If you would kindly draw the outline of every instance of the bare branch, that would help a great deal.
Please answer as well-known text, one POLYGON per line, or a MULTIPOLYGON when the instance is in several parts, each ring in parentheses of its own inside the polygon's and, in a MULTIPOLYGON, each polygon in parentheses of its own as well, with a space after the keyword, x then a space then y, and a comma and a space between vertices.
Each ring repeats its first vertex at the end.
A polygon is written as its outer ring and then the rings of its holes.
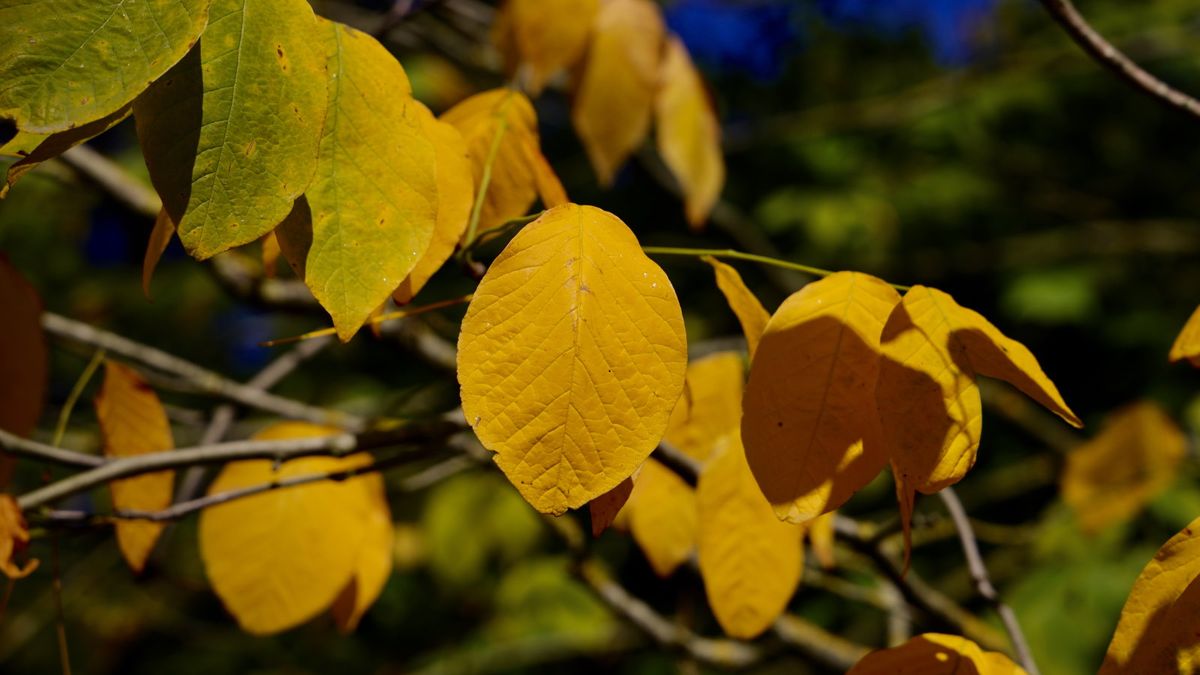
POLYGON ((103 155, 85 145, 81 145, 65 151, 60 157, 61 160, 108 192, 132 210, 150 219, 154 219, 162 207, 162 201, 154 190, 103 155))
POLYGON ((980 553, 970 520, 965 510, 953 489, 948 487, 938 493, 956 525, 971 575, 981 596, 989 602, 999 615, 1008 634, 1017 657, 1024 669, 1031 675, 1038 675, 1038 669, 1015 614, 1002 600, 990 580, 988 571, 980 553))
POLYGON ((1097 61, 1128 83, 1164 104, 1200 119, 1200 101, 1174 88, 1148 72, 1114 46, 1095 30, 1079 12, 1070 0, 1041 0, 1041 3, 1072 39, 1097 61))
POLYGON ((104 459, 98 456, 86 454, 64 449, 30 440, 0 429, 0 451, 6 454, 66 466, 93 468, 105 463, 104 459))

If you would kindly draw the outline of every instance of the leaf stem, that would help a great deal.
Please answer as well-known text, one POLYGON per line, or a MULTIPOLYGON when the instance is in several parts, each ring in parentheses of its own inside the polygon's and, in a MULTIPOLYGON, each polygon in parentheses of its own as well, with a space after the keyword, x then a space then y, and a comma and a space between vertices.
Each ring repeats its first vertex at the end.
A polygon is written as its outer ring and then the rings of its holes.
POLYGON ((102 346, 95 353, 77 380, 69 394, 59 415, 51 445, 57 448, 61 446, 61 442, 73 410, 88 383, 104 359, 106 351, 102 346))
MULTIPOLYGON (((684 256, 701 258, 706 256, 744 260, 761 264, 798 271, 817 277, 826 277, 835 273, 835 271, 815 267, 762 255, 748 253, 732 249, 708 249, 673 247, 643 246, 643 251, 650 255, 661 255, 684 256)), ((894 288, 902 292, 909 290, 908 286, 889 284, 894 288)))
MULTIPOLYGON (((462 296, 408 309, 400 310, 379 315, 368 319, 365 324, 376 324, 391 320, 419 315, 432 311, 470 302, 473 297, 472 293, 462 296)), ((266 341, 260 344, 265 347, 270 347, 313 339, 335 334, 336 330, 333 326, 295 336, 266 341)))

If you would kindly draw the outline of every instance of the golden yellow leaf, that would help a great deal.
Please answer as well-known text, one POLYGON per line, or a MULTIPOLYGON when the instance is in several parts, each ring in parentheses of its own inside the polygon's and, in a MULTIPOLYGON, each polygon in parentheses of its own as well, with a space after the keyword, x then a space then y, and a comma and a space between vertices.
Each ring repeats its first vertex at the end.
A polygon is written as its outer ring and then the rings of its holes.
POLYGON ((38 567, 39 561, 35 559, 27 561, 22 567, 13 561, 14 555, 27 547, 30 539, 26 524, 15 499, 9 494, 0 494, 0 571, 10 579, 19 579, 29 575, 38 567))
POLYGON ((911 638, 908 642, 896 647, 874 651, 864 656, 846 675, 1024 675, 1025 671, 1001 653, 984 651, 972 641, 958 636, 932 633, 928 633, 911 638))
POLYGON ((703 258, 713 267, 717 285, 739 321, 747 341, 749 358, 753 358, 771 314, 765 309, 757 298, 746 286, 736 269, 710 256, 703 258))
POLYGON ((599 6, 599 0, 507 0, 501 5, 494 23, 493 38, 505 58, 506 68, 511 77, 523 65, 529 69, 527 84, 529 91, 535 96, 542 90, 549 79, 562 70, 574 66, 582 57, 586 49, 592 22, 599 6))
POLYGON ((480 213, 476 232, 484 232, 527 213, 537 197, 547 209, 567 202, 566 195, 557 177, 541 152, 535 110, 526 96, 511 89, 499 88, 477 94, 461 102, 443 114, 440 119, 458 129, 466 144, 473 168, 475 192, 479 192, 486 167, 491 166, 491 175, 480 213))
POLYGON ((682 391, 686 365, 686 340, 679 301, 665 273, 643 253, 633 233, 616 216, 592 207, 569 204, 551 209, 521 230, 494 261, 480 283, 464 319, 458 345, 458 373, 465 415, 484 446, 496 453, 495 461, 526 500, 541 512, 557 514, 582 505, 616 486, 646 459, 663 436, 670 415, 682 391))
POLYGON ((430 245, 413 269, 393 294, 394 301, 402 305, 409 303, 423 287, 428 280, 452 255, 467 227, 474 199, 474 181, 472 164, 464 140, 456 128, 435 118, 430 113, 422 116, 423 123, 434 144, 437 168, 438 204, 435 230, 430 245))
POLYGON ((683 395, 671 415, 665 437, 666 441, 693 458, 702 461, 707 460, 722 437, 738 429, 741 418, 741 404, 745 378, 745 362, 741 354, 726 350, 700 358, 688 364, 683 395))
POLYGON ((738 434, 732 433, 704 468, 697 486, 698 515, 699 519, 698 550, 699 564, 710 606, 724 631, 732 637, 750 639, 765 631, 785 609, 799 582, 803 565, 802 526, 781 522, 760 491, 750 470, 738 434))
POLYGON ((1005 336, 980 314, 958 305, 950 295, 933 288, 913 286, 888 319, 882 335, 883 358, 875 391, 884 437, 889 446, 904 526, 907 533, 916 490, 929 495, 960 480, 974 463, 981 433, 981 401, 975 378, 979 374, 1005 380, 1071 424, 1082 426, 1026 346, 1005 336))
MULTIPOLYGON (((41 326, 42 302, 35 289, 10 262, 7 256, 0 252, 0 304, 4 328, 0 332, 0 428, 26 438, 33 432, 44 408, 48 378, 47 349, 44 333, 41 326)), ((8 483, 14 460, 6 453, 0 453, 0 488, 8 483)))
POLYGON ((626 508, 629 512, 628 526, 632 536, 646 556, 655 572, 661 577, 667 577, 689 558, 696 545, 697 529, 697 504, 694 490, 675 473, 651 458, 645 462, 635 482, 626 508))
POLYGON ((627 477, 612 489, 589 502, 589 513, 593 537, 597 537, 605 530, 612 525, 630 497, 634 485, 632 477, 627 477))
MULTIPOLYGON (((95 401, 96 412, 104 443, 104 456, 111 458, 130 457, 174 449, 170 425, 163 407, 154 391, 134 370, 117 363, 106 360, 104 381, 95 401)), ((114 510, 156 511, 167 508, 172 503, 174 472, 167 470, 114 481, 110 485, 114 510)), ((141 572, 165 524, 146 520, 118 520, 115 527, 120 551, 133 572, 141 572)))
POLYGON ((1200 307, 1198 307, 1189 318, 1173 344, 1169 354, 1169 359, 1172 363, 1187 359, 1193 366, 1200 367, 1200 307))
MULTIPOLYGON (((299 625, 330 607, 338 596, 360 572, 374 514, 378 514, 378 487, 362 477, 341 481, 323 481, 268 491, 208 508, 200 516, 199 535, 201 557, 214 590, 243 629, 253 634, 271 634, 299 625)), ((208 491, 211 495, 285 479, 346 470, 362 465, 363 458, 308 457, 285 462, 276 469, 271 460, 248 460, 227 464, 208 491)), ((330 435, 340 430, 303 423, 278 423, 254 436, 261 441, 330 435)))
POLYGON ((1187 438, 1171 418, 1156 404, 1146 401, 1131 405, 1113 414, 1095 438, 1075 449, 1068 455, 1061 483, 1062 496, 1075 512, 1083 531, 1097 532, 1114 523, 1123 522, 1136 515, 1143 507, 1176 479, 1178 467, 1187 454, 1187 438))
POLYGON ((144 296, 149 300, 151 296, 150 286, 154 273, 163 254, 175 235, 175 226, 166 210, 160 208, 148 240, 143 262, 142 281, 142 288, 144 296))
POLYGON ((687 221, 695 229, 703 225, 720 195, 725 179, 725 166, 721 148, 720 128, 711 98, 683 43, 674 35, 667 39, 666 52, 662 64, 659 87, 655 101, 657 147, 664 162, 679 183, 684 196, 687 221))
POLYGON ((594 23, 591 43, 581 68, 572 103, 572 120, 601 184, 611 185, 617 170, 642 143, 650 129, 665 31, 660 9, 653 0, 609 0, 602 4, 594 23))
POLYGON ((901 298, 890 285, 870 275, 841 271, 806 286, 786 299, 769 321, 752 365, 743 408, 742 433, 751 470, 779 517, 799 524, 839 507, 877 475, 887 462, 887 449, 881 437, 874 389, 880 366, 879 335, 889 314, 901 298))
POLYGON ((830 511, 808 522, 806 531, 812 551, 822 568, 831 569, 836 566, 836 561, 834 544, 836 511, 830 511))
MULTIPOLYGON (((376 472, 362 477, 371 492, 373 507, 368 517, 366 536, 358 557, 355 571, 350 581, 334 601, 331 611, 341 633, 353 632, 363 615, 381 594, 393 569, 395 532, 391 518, 391 512, 386 496, 383 478, 376 472)), ((367 455, 359 455, 359 464, 366 464, 367 455)))
POLYGON ((1168 673, 1194 673, 1200 670, 1200 634, 1197 630, 1197 618, 1200 614, 1200 547, 1200 519, 1196 519, 1167 541, 1139 575, 1122 610, 1120 618, 1100 671, 1100 675, 1168 673))

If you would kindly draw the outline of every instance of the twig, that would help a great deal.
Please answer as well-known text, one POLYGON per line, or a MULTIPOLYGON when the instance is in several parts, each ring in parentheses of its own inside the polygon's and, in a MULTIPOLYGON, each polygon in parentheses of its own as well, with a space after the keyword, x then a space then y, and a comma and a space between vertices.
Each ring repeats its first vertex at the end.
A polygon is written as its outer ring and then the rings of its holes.
POLYGON ((95 347, 102 347, 113 353, 186 380, 208 394, 222 397, 249 407, 273 413, 286 418, 306 420, 314 423, 340 427, 353 431, 360 431, 368 426, 366 419, 353 414, 319 408, 274 395, 253 387, 235 382, 183 359, 129 339, 47 311, 42 318, 43 327, 51 334, 95 347))
POLYGON ((60 159, 85 176, 99 185, 121 202, 136 212, 149 218, 155 218, 162 207, 162 201, 153 189, 108 158, 85 145, 80 145, 63 152, 60 159))
POLYGON ((1012 609, 1003 602, 990 580, 988 571, 980 553, 970 520, 955 492, 952 488, 945 488, 938 493, 956 526, 971 575, 981 596, 990 603, 1000 617, 1019 661, 1029 675, 1038 675, 1038 669, 1015 614, 1012 609))
POLYGON ((92 468, 104 464, 105 460, 101 457, 64 449, 23 438, 9 432, 0 429, 0 451, 6 454, 66 466, 92 468))
POLYGON ((1096 31, 1078 11, 1070 0, 1041 0, 1041 3, 1072 39, 1097 61, 1131 85, 1166 105, 1200 119, 1200 101, 1174 88, 1148 72, 1123 53, 1096 31))
MULTIPOLYGON (((738 259, 775 267, 793 270, 817 277, 824 277, 834 274, 834 271, 815 267, 767 256, 730 249, 711 249, 646 246, 642 250, 649 255, 662 255, 685 256, 700 258, 707 257, 738 259)), ((909 287, 896 284, 888 284, 899 291, 907 291, 909 287)))

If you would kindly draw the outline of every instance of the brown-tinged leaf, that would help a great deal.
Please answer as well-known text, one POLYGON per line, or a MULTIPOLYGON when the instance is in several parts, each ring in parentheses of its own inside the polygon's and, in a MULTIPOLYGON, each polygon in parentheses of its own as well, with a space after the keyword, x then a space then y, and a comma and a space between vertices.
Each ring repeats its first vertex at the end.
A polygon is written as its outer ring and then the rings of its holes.
MULTIPOLYGON (((154 391, 134 370, 115 362, 106 360, 104 381, 95 400, 96 412, 104 442, 104 456, 111 458, 131 457, 174 449, 174 443, 166 413, 154 391)), ((158 511, 168 507, 172 500, 174 472, 167 470, 113 481, 110 485, 114 510, 158 511)), ((141 572, 165 524, 146 520, 118 520, 115 527, 120 550, 129 567, 136 573, 141 572)))
POLYGON ((582 58, 586 48, 593 19, 599 6, 599 0, 506 0, 500 7, 493 25, 493 39, 505 59, 506 70, 511 77, 522 65, 528 68, 527 87, 534 96, 541 92, 548 80, 562 70, 573 66, 582 58))
MULTIPOLYGON (((4 328, 0 332, 0 429, 27 438, 35 428, 44 408, 48 381, 48 361, 46 340, 41 325, 42 302, 35 289, 13 265, 6 255, 0 252, 0 315, 4 328)), ((14 460, 6 453, 0 452, 0 489, 9 483, 14 460)))
POLYGON ((720 128, 711 98, 683 43, 674 35, 667 39, 666 51, 661 68, 659 88, 655 100, 656 135, 659 154, 678 182, 684 196, 686 217, 693 229, 701 228, 719 198, 725 179, 725 166, 721 148, 720 128))
POLYGON ((612 524, 629 499, 634 485, 632 477, 628 477, 612 489, 589 502, 589 513, 593 538, 597 537, 612 524))
POLYGON ((14 562, 14 556, 26 548, 30 539, 24 518, 14 498, 7 494, 0 494, 0 571, 10 579, 19 579, 29 575, 38 567, 39 561, 35 559, 29 560, 22 566, 14 562))
POLYGON ((112 114, 98 120, 64 131, 45 135, 22 132, 0 150, 0 154, 7 154, 6 150, 11 148, 21 159, 9 166, 3 182, 0 186, 0 199, 4 198, 12 186, 24 175, 44 162, 54 158, 115 126, 129 116, 132 108, 127 105, 112 114))
POLYGON ((154 274, 163 254, 175 235, 175 226, 166 210, 162 208, 157 216, 148 240, 143 262, 142 281, 142 288, 144 295, 147 299, 151 298, 150 285, 154 274))
POLYGON ((1025 671, 1001 653, 984 651, 972 641, 959 636, 929 633, 911 638, 908 642, 896 647, 874 651, 864 656, 846 675, 1025 675, 1025 671))
POLYGON ((703 258, 713 267, 717 285, 739 321, 747 341, 749 358, 753 358, 771 314, 764 308, 759 300, 748 288, 735 268, 710 256, 703 258))

